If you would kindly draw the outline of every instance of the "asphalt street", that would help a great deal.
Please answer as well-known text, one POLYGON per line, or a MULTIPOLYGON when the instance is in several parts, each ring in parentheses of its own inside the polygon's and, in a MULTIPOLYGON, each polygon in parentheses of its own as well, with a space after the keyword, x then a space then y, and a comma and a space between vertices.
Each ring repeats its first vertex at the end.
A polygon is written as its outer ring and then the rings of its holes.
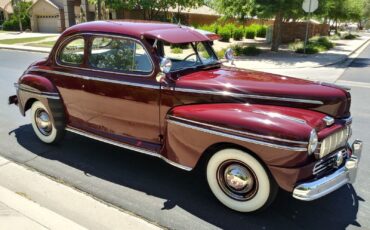
POLYGON ((355 82, 360 86, 352 87, 352 114, 354 118, 352 139, 362 139, 365 144, 357 182, 353 186, 348 185, 321 199, 311 202, 304 202, 293 199, 290 194, 281 191, 270 209, 258 214, 245 214, 232 211, 226 208, 217 201, 210 192, 200 171, 188 172, 172 167, 161 160, 69 133, 59 145, 51 146, 41 143, 33 133, 29 118, 21 116, 16 106, 7 106, 7 97, 16 93, 13 84, 30 63, 46 56, 36 53, 0 50, 0 155, 26 165, 107 202, 171 229, 286 229, 356 229, 360 227, 370 230, 370 166, 370 131, 370 88, 361 86, 362 82, 370 83, 370 46, 351 64, 340 80, 355 82))

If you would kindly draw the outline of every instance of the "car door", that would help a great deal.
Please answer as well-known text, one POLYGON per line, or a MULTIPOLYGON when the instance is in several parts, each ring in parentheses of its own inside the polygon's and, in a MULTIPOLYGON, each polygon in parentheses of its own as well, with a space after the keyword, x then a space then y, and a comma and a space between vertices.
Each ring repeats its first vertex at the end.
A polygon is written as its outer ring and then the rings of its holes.
POLYGON ((46 74, 53 74, 53 81, 62 97, 67 114, 68 121, 67 122, 69 126, 71 126, 82 129, 84 128, 86 119, 84 111, 84 105, 89 96, 84 89, 87 85, 87 79, 82 76, 83 72, 83 68, 85 65, 86 41, 84 35, 73 35, 63 40, 57 50, 52 64, 48 70, 42 70, 47 72, 46 74))
POLYGON ((146 149, 159 150, 160 146, 159 111, 159 107, 160 85, 155 81, 154 72, 154 64, 144 45, 139 40, 119 36, 95 35, 90 38, 90 46, 87 60, 89 68, 86 73, 89 77, 89 84, 87 90, 90 95, 89 102, 85 104, 85 107, 89 131, 115 140, 146 149))

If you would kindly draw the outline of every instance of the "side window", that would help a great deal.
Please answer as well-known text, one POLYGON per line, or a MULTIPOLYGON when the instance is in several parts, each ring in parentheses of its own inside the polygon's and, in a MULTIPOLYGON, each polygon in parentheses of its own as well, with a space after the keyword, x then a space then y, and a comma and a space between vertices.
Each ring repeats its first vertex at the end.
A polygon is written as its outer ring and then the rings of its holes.
POLYGON ((84 55, 84 51, 85 43, 83 38, 78 38, 71 41, 65 46, 64 47, 60 53, 59 58, 60 62, 64 64, 75 65, 80 65, 83 63, 84 55))
POLYGON ((146 52, 142 45, 133 40, 121 38, 99 37, 94 37, 92 43, 91 52, 89 56, 89 62, 92 67, 103 70, 122 72, 134 72, 139 74, 142 73, 150 73, 152 70, 152 66, 149 55, 146 52))

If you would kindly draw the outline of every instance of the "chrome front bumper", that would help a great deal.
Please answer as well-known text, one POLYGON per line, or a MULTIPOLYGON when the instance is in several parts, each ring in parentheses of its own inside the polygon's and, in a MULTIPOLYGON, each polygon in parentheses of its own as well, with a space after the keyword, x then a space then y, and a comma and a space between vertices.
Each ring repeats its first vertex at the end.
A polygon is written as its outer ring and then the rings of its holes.
POLYGON ((356 140, 352 145, 352 156, 346 161, 345 166, 341 167, 331 174, 324 177, 320 179, 310 182, 304 183, 297 185, 293 191, 293 197, 297 199, 307 201, 311 201, 317 199, 326 195, 336 190, 344 185, 348 183, 354 183, 356 178, 358 166, 362 151, 362 147, 363 145, 362 141, 356 140))

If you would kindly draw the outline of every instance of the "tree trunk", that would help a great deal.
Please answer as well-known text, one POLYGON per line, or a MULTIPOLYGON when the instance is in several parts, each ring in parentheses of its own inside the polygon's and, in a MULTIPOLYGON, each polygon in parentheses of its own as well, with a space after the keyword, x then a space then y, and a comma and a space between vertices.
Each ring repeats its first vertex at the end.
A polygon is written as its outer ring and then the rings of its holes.
POLYGON ((273 29, 273 33, 271 49, 273 51, 278 52, 281 41, 281 29, 283 22, 283 11, 281 10, 279 10, 276 15, 275 18, 273 29))
POLYGON ((21 18, 19 18, 19 24, 20 32, 23 32, 23 28, 21 18))
POLYGON ((98 20, 101 20, 102 19, 101 8, 101 0, 97 0, 97 6, 98 20))

